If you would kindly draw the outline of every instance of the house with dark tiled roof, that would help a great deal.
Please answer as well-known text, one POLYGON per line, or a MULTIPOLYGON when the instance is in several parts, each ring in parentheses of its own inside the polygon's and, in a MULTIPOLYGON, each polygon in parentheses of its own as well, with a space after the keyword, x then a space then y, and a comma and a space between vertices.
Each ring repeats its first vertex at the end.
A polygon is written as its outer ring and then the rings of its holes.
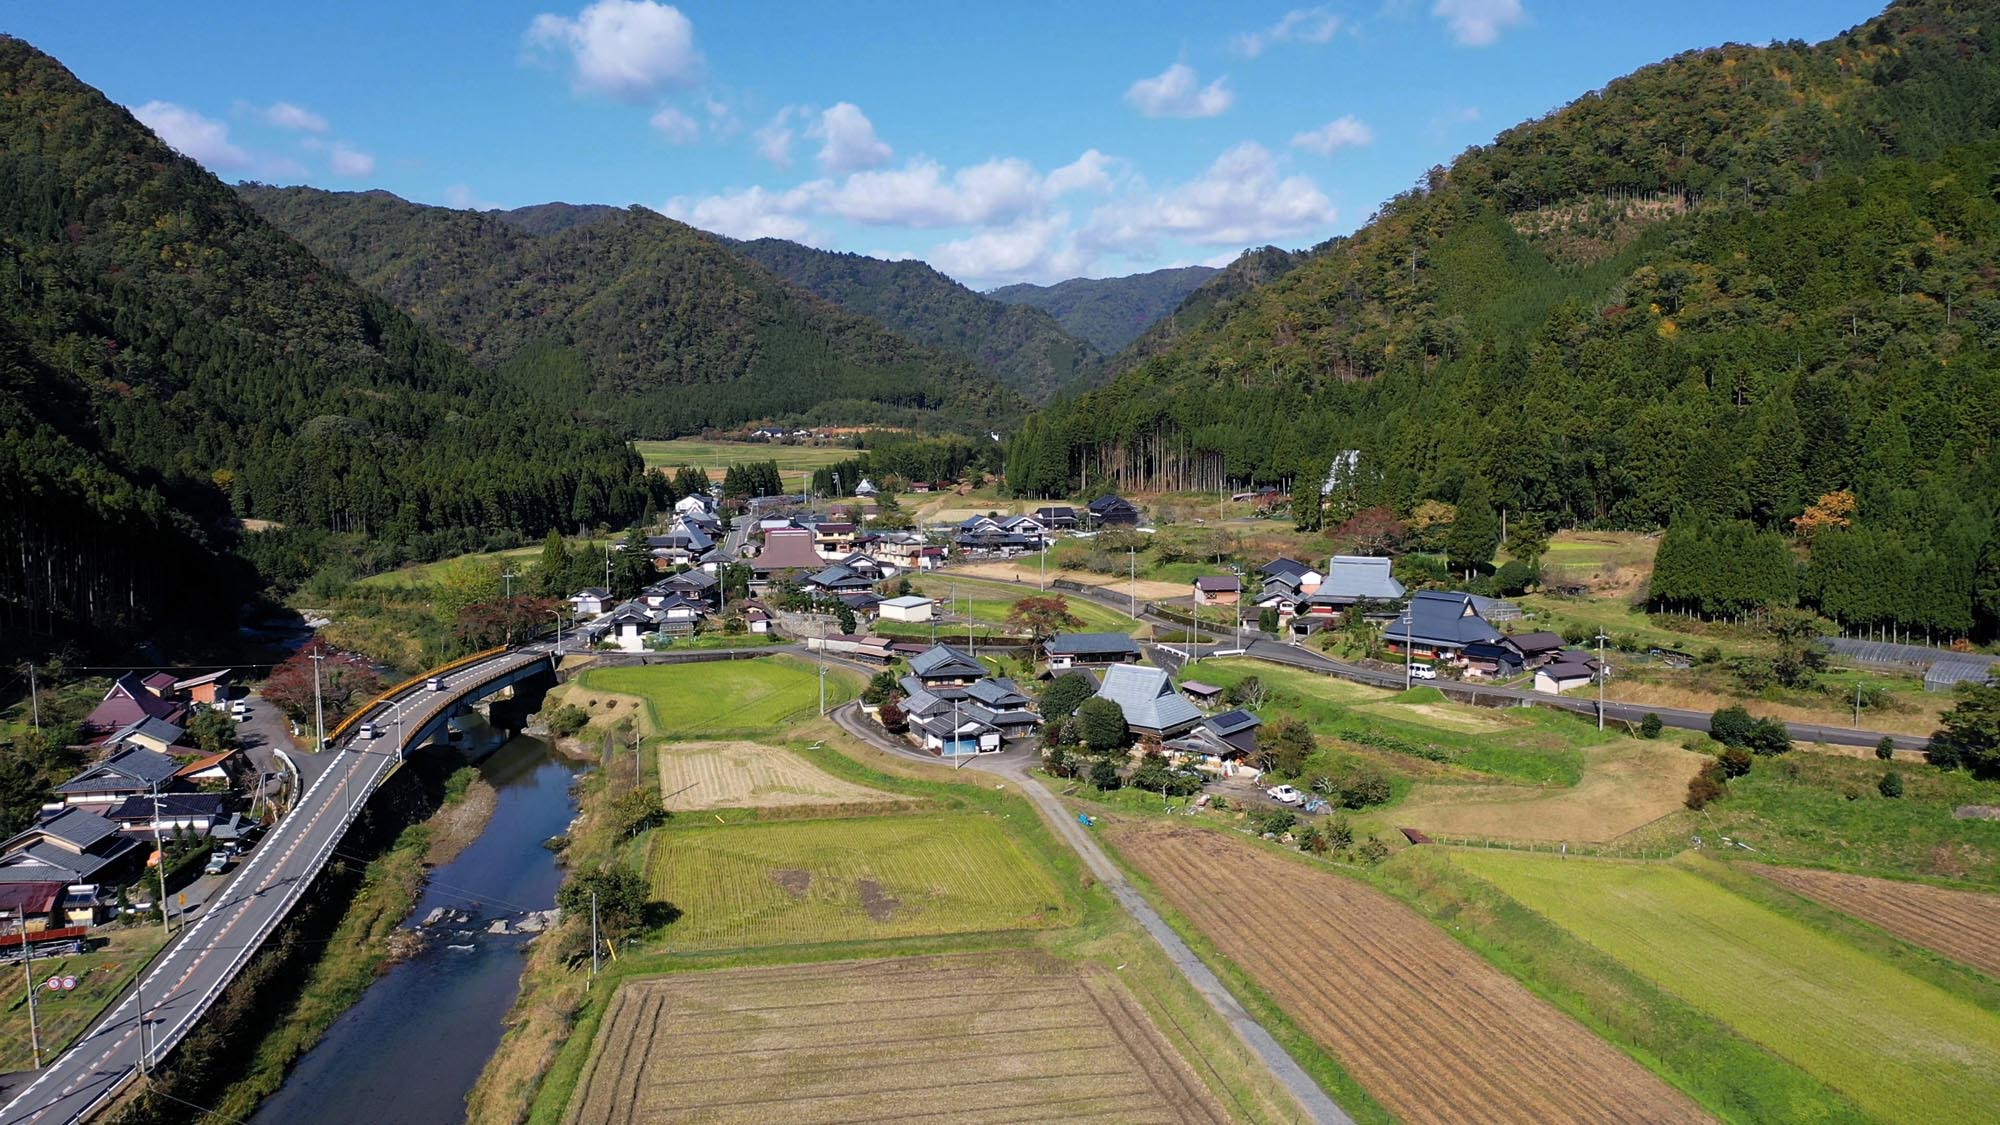
POLYGON ((572 595, 567 599, 575 616, 579 619, 597 617, 608 611, 614 604, 613 596, 610 590, 600 587, 586 587, 572 595))
POLYGON ((1061 673, 1077 667, 1097 667, 1138 661, 1142 655, 1139 646, 1129 634, 1115 632, 1060 633, 1044 644, 1044 652, 1048 660, 1050 673, 1061 673))
POLYGON ((1396 621, 1385 627, 1382 636, 1389 651, 1399 657, 1407 653, 1419 659, 1462 662, 1465 647, 1478 642, 1498 643, 1504 636, 1480 614, 1470 594, 1422 590, 1412 598, 1408 607, 1396 621))
POLYGON ((1559 652, 1554 658, 1536 670, 1533 683, 1535 691, 1552 695, 1594 683, 1599 669, 1599 663, 1587 653, 1575 650, 1559 652))
POLYGON ((1196 606, 1217 605, 1237 605, 1241 599, 1242 581, 1233 575, 1219 576, 1204 576, 1196 578, 1193 583, 1193 599, 1196 606))
POLYGON ((119 750, 57 786, 54 791, 66 806, 100 809, 115 806, 131 796, 176 790, 180 763, 171 757, 143 747, 130 746, 119 750))
POLYGON ((800 578, 823 569, 827 564, 815 548, 813 532, 804 528, 786 527, 770 531, 765 537, 763 548, 751 564, 754 578, 760 583, 768 583, 789 575, 800 578))
POLYGON ((1535 668, 1555 658, 1564 647, 1565 641, 1559 634, 1547 631, 1511 633, 1506 635, 1507 642, 1519 652, 1526 667, 1535 668))
POLYGON ((963 687, 985 677, 988 671, 974 656, 952 645, 940 643, 909 659, 911 674, 924 689, 931 690, 941 687, 963 687))
POLYGON ((1233 776, 1245 770, 1257 772, 1252 764, 1257 752, 1257 732, 1262 721, 1253 713, 1238 709, 1206 718, 1184 734, 1164 743, 1164 749, 1187 759, 1198 768, 1225 776, 1233 776))
POLYGON ((114 748, 138 747, 162 754, 172 753, 183 742, 186 733, 183 727, 160 719, 147 717, 139 720, 111 734, 101 745, 114 748))
POLYGON ((1075 509, 1070 506, 1044 506, 1035 509, 1032 515, 1040 524, 1051 531, 1074 531, 1078 524, 1078 517, 1075 509))
POLYGON ((218 793, 184 792, 163 794, 156 798, 151 795, 134 796, 101 814, 117 825, 121 831, 150 836, 156 827, 164 835, 183 831, 204 836, 227 814, 227 797, 218 793))
POLYGON ((144 854, 137 841, 121 833, 115 823, 85 808, 67 807, 0 844, 0 883, 59 882, 65 885, 84 883, 120 883, 138 870, 144 854))

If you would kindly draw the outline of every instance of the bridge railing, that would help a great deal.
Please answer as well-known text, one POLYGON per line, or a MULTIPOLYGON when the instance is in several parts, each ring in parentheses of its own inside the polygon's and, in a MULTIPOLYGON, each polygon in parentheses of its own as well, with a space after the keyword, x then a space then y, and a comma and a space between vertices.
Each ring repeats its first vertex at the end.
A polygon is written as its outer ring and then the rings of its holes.
POLYGON ((418 674, 387 689, 340 721, 326 736, 329 744, 337 741, 371 712, 388 703, 402 693, 416 687, 433 677, 447 674, 467 666, 507 652, 509 647, 503 645, 466 656, 418 674))

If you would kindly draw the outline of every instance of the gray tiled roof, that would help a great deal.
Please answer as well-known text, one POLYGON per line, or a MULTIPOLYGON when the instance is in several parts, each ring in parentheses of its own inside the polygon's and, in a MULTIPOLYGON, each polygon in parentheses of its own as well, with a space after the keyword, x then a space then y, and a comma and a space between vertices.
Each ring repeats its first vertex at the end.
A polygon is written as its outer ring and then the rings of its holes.
POLYGON ((1120 664, 1109 667, 1096 696, 1115 702, 1124 713, 1128 726, 1145 731, 1176 731, 1198 723, 1204 717, 1193 704, 1176 691, 1167 672, 1157 668, 1120 664))
POLYGON ((1475 611, 1471 595, 1423 590, 1414 596, 1408 609, 1393 623, 1384 629, 1384 639, 1401 640, 1413 637, 1417 643, 1437 643, 1449 647, 1461 647, 1472 642, 1500 640, 1503 635, 1475 611))
POLYGON ((122 750, 84 771, 57 787, 57 792, 63 794, 115 791, 137 787, 148 788, 156 784, 165 785, 173 779, 180 766, 170 757, 142 747, 131 747, 122 750))
POLYGON ((961 675, 974 678, 984 676, 985 668, 971 655, 951 645, 940 643, 910 659, 911 670, 920 677, 961 675))
POLYGON ((1353 556, 1338 555, 1332 558, 1328 574, 1317 591, 1317 596, 1390 601, 1402 598, 1406 592, 1404 586, 1391 574, 1391 560, 1383 557, 1353 556))
POLYGON ((1046 644, 1046 651, 1051 655, 1069 655, 1076 656, 1118 654, 1138 655, 1139 647, 1129 634, 1110 632, 1060 633, 1046 644))

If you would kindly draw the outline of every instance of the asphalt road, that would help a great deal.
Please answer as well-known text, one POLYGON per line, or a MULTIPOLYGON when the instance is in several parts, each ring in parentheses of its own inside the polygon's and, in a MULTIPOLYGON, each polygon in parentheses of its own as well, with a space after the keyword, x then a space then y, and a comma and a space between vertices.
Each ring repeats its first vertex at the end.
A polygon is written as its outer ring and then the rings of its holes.
MULTIPOLYGON (((1029 770, 1038 763, 1038 755, 1015 749, 974 758, 966 766, 1007 778, 1017 785, 1052 828, 1079 856, 1091 872, 1164 950, 1171 962, 1315 1121, 1344 1125, 1354 1125, 1351 1119, 1248 1012, 1212 971, 1158 913, 1103 850, 1096 839, 1029 770)), ((849 703, 832 712, 837 723, 854 736, 886 752, 939 764, 940 758, 916 750, 888 736, 862 714, 858 704, 849 703)))
MULTIPOLYGON (((118 1092, 140 1063, 142 1034, 148 1060, 164 1057, 192 1027, 313 880, 353 816, 357 799, 371 789, 398 759, 396 719, 411 734, 457 701, 458 690, 436 693, 418 685, 377 714, 385 737, 358 747, 352 739, 320 757, 324 764, 292 811, 271 830, 197 919, 186 925, 143 972, 137 986, 114 1003, 73 1046, 16 1091, 0 1112, 0 1124, 78 1121, 118 1092)), ((445 678, 450 689, 467 689, 546 656, 547 646, 531 646, 455 671, 445 678)))

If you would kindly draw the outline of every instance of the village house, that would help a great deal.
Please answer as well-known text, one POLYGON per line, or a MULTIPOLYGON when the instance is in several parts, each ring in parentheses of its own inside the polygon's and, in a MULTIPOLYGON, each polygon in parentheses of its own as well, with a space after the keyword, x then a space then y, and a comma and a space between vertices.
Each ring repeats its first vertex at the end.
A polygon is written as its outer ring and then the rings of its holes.
POLYGON ((815 548, 823 560, 836 561, 854 552, 858 533, 856 525, 850 521, 821 521, 812 528, 815 548))
POLYGON ((0 844, 0 883, 58 882, 66 886, 77 884, 118 883, 138 872, 144 853, 136 840, 120 832, 118 825, 90 810, 68 806, 0 844))
POLYGON ((920 533, 908 531, 885 531, 872 533, 864 538, 868 552, 882 563, 898 570, 933 570, 942 567, 949 552, 945 546, 932 544, 920 533))
POLYGON ((227 797, 218 793, 183 792, 131 797, 102 814, 123 832, 150 837, 156 828, 163 835, 185 832, 205 837, 226 814, 227 797))
POLYGON ((980 716, 1000 730, 1004 739, 1010 741, 1032 736, 1040 722, 1040 717, 1034 709, 1033 703, 1012 680, 1002 677, 989 677, 974 682, 965 689, 966 700, 980 709, 980 716))
POLYGON ((887 638, 856 634, 835 633, 824 637, 808 637, 805 643, 809 651, 816 651, 886 666, 896 659, 892 641, 887 638))
POLYGON ((175 790, 180 763, 162 753, 139 746, 131 746, 117 751, 57 786, 54 792, 64 805, 99 811, 117 805, 132 796, 175 790))
POLYGON ((1096 696, 1111 701, 1119 706, 1124 715, 1128 731, 1135 736, 1168 739, 1191 729, 1203 719, 1201 712, 1175 689, 1168 673, 1164 669, 1130 664, 1117 664, 1106 668, 1096 696))
POLYGON ((648 586, 647 595, 677 596, 712 610, 721 608, 721 582, 716 576, 702 570, 689 570, 670 575, 648 586))
POLYGON ((1262 720, 1248 711, 1236 709, 1204 719, 1185 734, 1164 743, 1164 749, 1206 772, 1228 777, 1247 771, 1254 775, 1259 772, 1252 765, 1257 749, 1257 730, 1262 720))
POLYGON ((101 745, 107 748, 139 747, 160 754, 171 754, 182 743, 186 733, 183 727, 160 719, 144 718, 110 735, 101 745))
POLYGON ((869 590, 879 578, 860 572, 844 564, 837 564, 822 569, 804 578, 801 584, 802 588, 818 594, 832 595, 869 590))
POLYGON ((1139 524, 1141 516, 1139 509, 1129 501, 1114 495, 1105 495, 1091 501, 1086 510, 1086 517, 1093 527, 1133 527, 1139 524))
POLYGON ((185 724, 188 707, 179 701, 164 699, 146 686, 142 678, 135 673, 128 673, 114 681, 103 699, 82 722, 80 730, 87 741, 100 742, 110 735, 146 718, 152 718, 179 725, 185 724))
POLYGON ((1078 523, 1078 517, 1075 509, 1070 506, 1045 506, 1035 509, 1032 515, 1035 520, 1051 532, 1068 532, 1076 530, 1078 523))
POLYGON ((1507 634, 1505 640, 1521 655, 1524 665, 1529 668, 1537 668, 1555 658, 1563 649, 1565 642, 1559 634, 1546 631, 1507 634))
POLYGON ((1327 573, 1313 593, 1302 601, 1303 615, 1331 618, 1357 606, 1366 604, 1391 605, 1399 602, 1406 596, 1406 588, 1392 575, 1392 561, 1384 557, 1362 556, 1333 556, 1327 573))
POLYGON ((854 492, 855 497, 870 497, 877 496, 880 490, 870 479, 864 476, 856 486, 854 492))
POLYGON ((1060 633, 1043 645, 1051 673, 1061 673, 1077 667, 1101 667, 1138 661, 1142 654, 1136 642, 1128 634, 1111 632, 1060 633))
POLYGON ((1571 689, 1587 686, 1595 682, 1599 664, 1585 652, 1570 650, 1558 653, 1554 659, 1536 669, 1533 683, 1535 692, 1555 695, 1571 689))
POLYGON ((1183 680, 1180 686, 1182 693, 1188 697, 1190 701, 1205 709, 1214 707, 1223 700, 1225 688, 1195 680, 1183 680))
POLYGON ((37 882, 0 882, 0 934, 35 933, 67 926, 61 909, 65 895, 65 884, 59 881, 37 882))
POLYGON ((1198 606, 1220 605, 1229 606, 1238 604, 1241 598, 1242 586, 1241 580, 1233 576, 1204 576, 1195 579, 1193 585, 1194 604, 1198 606))
POLYGON ((949 644, 939 643, 910 659, 911 676, 920 687, 936 694, 939 688, 962 688, 986 676, 988 671, 977 659, 964 651, 949 644))
POLYGON ((1517 675, 1524 669, 1522 654, 1514 647, 1509 638, 1504 637, 1498 641, 1486 642, 1475 642, 1467 645, 1463 651, 1466 671, 1470 675, 1495 678, 1505 678, 1517 675))
POLYGON ((571 595, 567 600, 576 619, 594 618, 600 616, 609 610, 613 603, 613 595, 610 591, 601 587, 587 587, 571 595))
POLYGON ((1407 610, 1383 631, 1383 639, 1390 652, 1398 656, 1409 655, 1417 659, 1462 663, 1465 646, 1481 642, 1499 642, 1504 636, 1480 614, 1470 594, 1422 590, 1413 597, 1407 610))
POLYGON ((767 585, 789 574, 799 577, 824 569, 826 562, 815 549, 813 532, 802 529, 788 527, 770 531, 766 536, 762 550, 752 562, 753 579, 761 585, 767 585))
POLYGON ((197 676, 182 679, 173 684, 173 696, 193 704, 215 707, 224 706, 229 699, 233 669, 224 669, 197 676))

